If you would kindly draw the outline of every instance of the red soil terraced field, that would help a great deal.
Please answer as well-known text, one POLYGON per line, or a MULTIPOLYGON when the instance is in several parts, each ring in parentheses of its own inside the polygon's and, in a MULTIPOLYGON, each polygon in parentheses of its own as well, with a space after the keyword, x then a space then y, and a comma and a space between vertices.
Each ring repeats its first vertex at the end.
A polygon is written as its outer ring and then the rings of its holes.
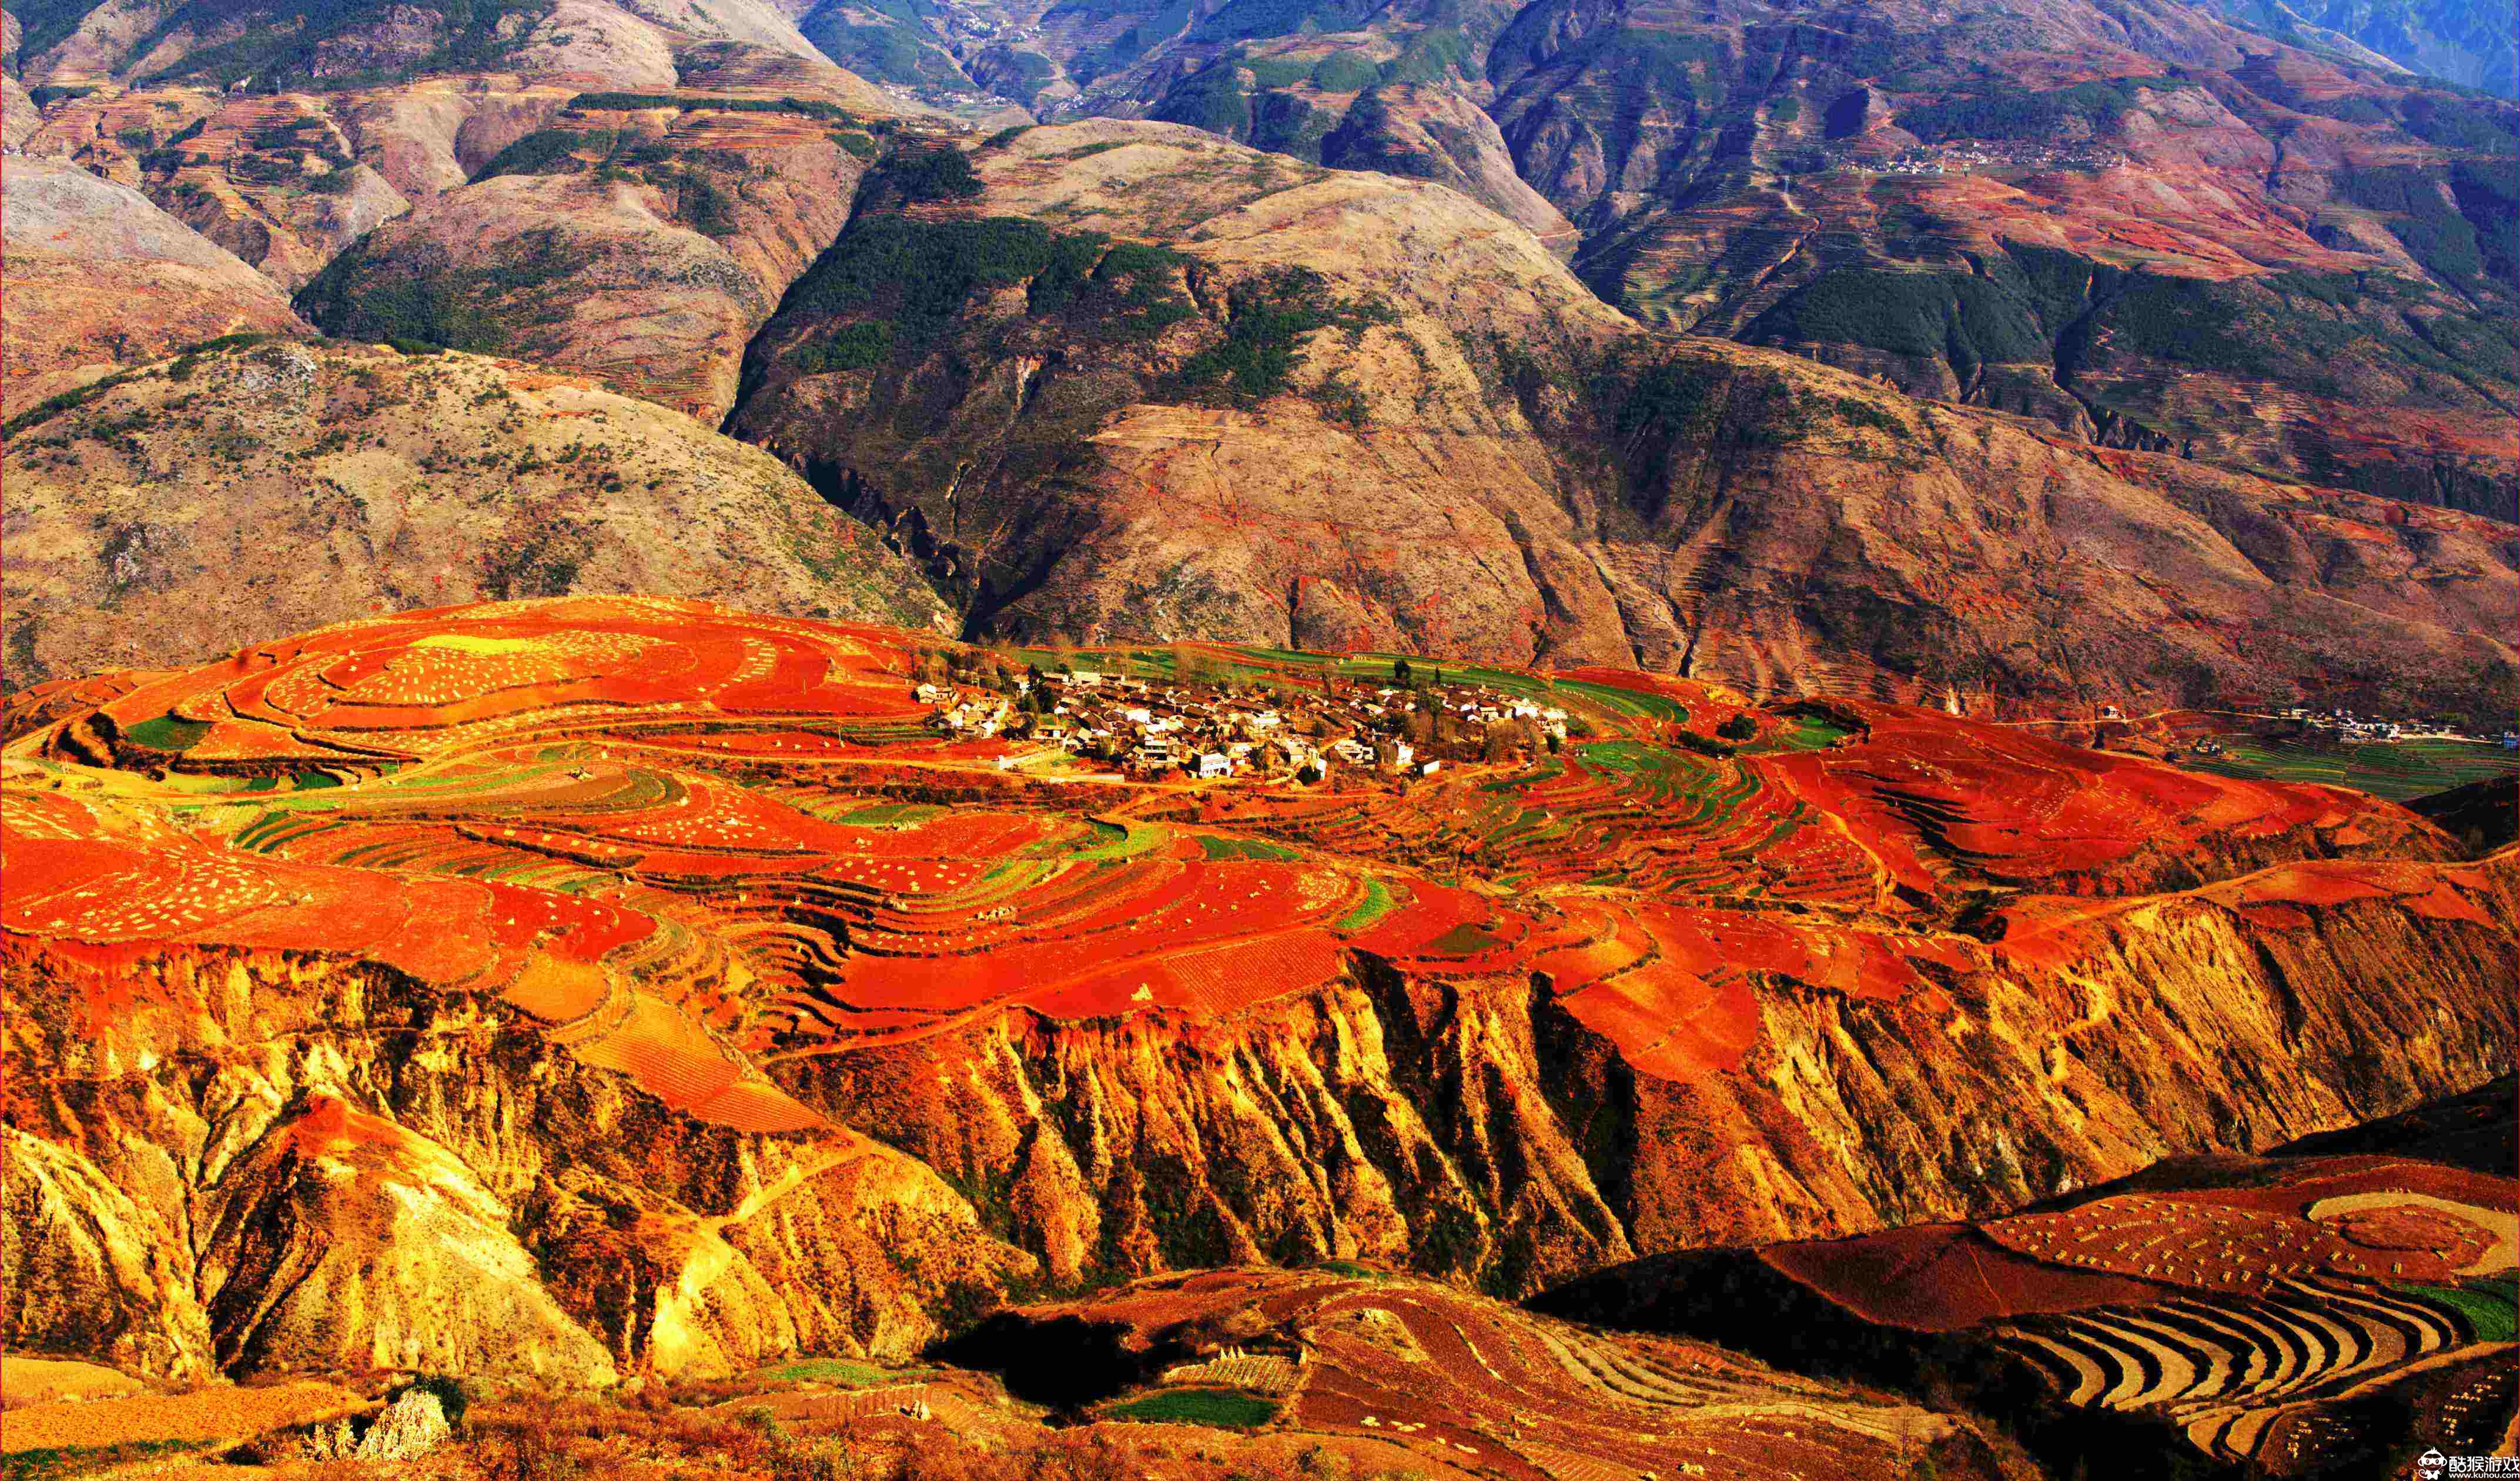
MULTIPOLYGON (((1943 1475, 1991 1473, 1984 1441, 1954 1419, 1841 1385, 1790 1376, 1700 1343, 1594 1331, 1444 1287, 1410 1279, 1316 1271, 1225 1271, 1148 1281, 1070 1305, 1025 1309, 1024 1324, 1072 1317, 1118 1333, 1124 1351, 1180 1346, 1194 1355, 1167 1382, 1187 1368, 1211 1386, 1247 1372, 1250 1392, 1277 1406, 1269 1429, 1395 1445, 1434 1474, 1463 1473, 1524 1481, 1629 1481, 1642 1475, 1755 1478, 1909 1477, 1930 1456, 1943 1475), (1215 1361, 1229 1344, 1240 1357, 1215 1361)), ((1000 1336, 1012 1348, 1029 1327, 1019 1324, 1000 1336)), ((1024 1374, 1018 1358, 1008 1376, 1019 1393, 1024 1374)), ((1134 1399, 1123 1397, 1108 1412, 1128 1415, 1134 1399)))
POLYGON ((2515 1255, 2520 1255, 2520 1183, 2427 1162, 2360 1155, 2265 1163, 2239 1159, 2141 1181, 2158 1190, 2126 1190, 1974 1225, 1925 1225, 1852 1239, 1785 1244, 1759 1252, 1764 1263, 1871 1324, 1934 1332, 1976 1331, 2035 1364, 2069 1404, 2166 1414, 2200 1448, 2224 1460, 2269 1459, 2267 1438, 2311 1415, 2321 1434, 2350 1422, 2325 1408, 2470 1356, 2509 1350, 2515 1255))
MULTIPOLYGON (((381 964, 439 990, 503 1000, 587 1062, 622 1071, 680 1111, 745 1130, 810 1128, 823 1118, 770 1079, 779 1063, 900 1043, 1018 1010, 1051 1018, 1211 1020, 1347 979, 1368 962, 1418 980, 1536 982, 1646 1078, 1683 1082, 1738 1072, 1760 1054, 1778 994, 1891 1003, 1941 1020, 1960 1012, 1956 982, 2103 949, 2115 916, 2164 897, 2301 930, 2374 900, 2497 929, 2507 910, 2481 871, 2429 864, 2452 846, 2411 813, 2346 789, 2206 777, 1922 711, 1834 701, 1766 712, 1707 685, 1610 670, 1533 675, 1449 665, 1430 694, 1565 717, 1563 742, 1468 754, 1422 778, 1342 766, 1331 778, 1120 776, 1012 727, 958 735, 928 680, 1013 711, 1026 662, 903 632, 747 616, 695 603, 580 598, 408 612, 259 645, 203 668, 56 684, 13 702, 4 811, 11 946, 71 961, 105 1014, 141 993, 129 964, 171 950, 318 953, 381 964)), ((1203 716, 1271 703, 1328 743, 1312 696, 1381 715, 1391 659, 1200 646, 1080 654, 1169 712, 1203 716)))

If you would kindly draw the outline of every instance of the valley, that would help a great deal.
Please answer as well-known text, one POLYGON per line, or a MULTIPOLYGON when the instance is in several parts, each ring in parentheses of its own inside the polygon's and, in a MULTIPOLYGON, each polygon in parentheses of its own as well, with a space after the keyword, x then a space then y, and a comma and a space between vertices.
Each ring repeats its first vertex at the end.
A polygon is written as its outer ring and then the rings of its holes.
POLYGON ((0 1474, 22 1480, 869 1481, 2013 1481, 2430 1478, 2422 1456, 2512 1454, 2515 961, 2520 959, 2520 128, 2507 22, 2461 0, 1405 1, 4 0, 0 58, 0 1474))

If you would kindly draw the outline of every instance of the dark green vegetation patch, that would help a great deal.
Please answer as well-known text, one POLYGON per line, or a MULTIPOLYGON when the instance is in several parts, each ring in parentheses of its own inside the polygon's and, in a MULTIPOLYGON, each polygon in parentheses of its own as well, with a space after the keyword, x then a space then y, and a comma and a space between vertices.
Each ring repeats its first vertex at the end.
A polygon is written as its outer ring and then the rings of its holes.
POLYGON ((2152 77, 2092 81, 2046 92, 1991 92, 1898 112, 1896 125, 1929 144, 1963 138, 1994 140, 2042 140, 2056 137, 2069 120, 2080 120, 2095 132, 2113 131, 2122 117, 2136 107, 2140 90, 2161 91, 2197 85, 2182 77, 2152 77))
POLYGON ((1271 152, 1321 163, 1323 143, 1338 120, 1336 112, 1314 105, 1296 89, 1311 79, 1319 68, 1299 61, 1277 59, 1239 60, 1230 55, 1172 86, 1149 111, 1150 118, 1191 125, 1271 152))
POLYGON ((181 1453, 192 1448, 190 1442, 159 1440, 122 1443, 104 1447, 47 1447, 12 1453, 5 1458, 5 1470, 0 1472, 9 1481, 66 1481, 70 1478, 97 1474, 146 1460, 181 1453))
POLYGON ((2515 1279, 2510 1273, 2468 1279, 2454 1286, 2404 1284, 2400 1288, 2455 1314, 2472 1334, 2473 1340, 2483 1343, 2508 1343, 2520 1335, 2520 1312, 2515 1311, 2515 1279))
POLYGON ((842 320, 793 354, 789 362, 808 374, 872 367, 896 358, 915 358, 942 340, 967 303, 978 293, 1024 283, 1028 314, 1063 318, 1070 329, 1105 342, 1142 341, 1195 312, 1172 285, 1187 260, 1164 248, 1122 243, 1092 233, 1058 233, 1026 218, 989 217, 924 221, 897 215, 862 216, 791 291, 785 312, 842 320))
POLYGON ((0 430, 0 435, 12 436, 84 405, 132 380, 134 373, 124 372, 106 377, 53 396, 12 419, 0 430))
POLYGON ((1259 399, 1282 391, 1300 357, 1300 340, 1314 332, 1333 328, 1356 336, 1371 326, 1396 324, 1398 315, 1384 303, 1334 297, 1326 279, 1308 269, 1290 268, 1230 291, 1227 337, 1185 363, 1176 376, 1177 389, 1192 397, 1226 395, 1259 399))
POLYGON ((512 239, 503 260, 487 266, 458 266, 438 244, 386 245, 374 233, 343 252, 296 295, 296 308, 331 336, 382 342, 411 341, 417 347, 438 347, 492 354, 530 352, 542 327, 558 322, 563 311, 539 291, 573 272, 581 260, 559 230, 546 227, 512 239))
POLYGON ((1989 280, 1958 272, 1841 268, 1823 276, 1753 321, 1742 337, 1754 343, 1847 342, 1915 356, 1947 355, 1963 379, 1980 364, 2046 363, 2050 349, 2027 302, 1989 280))
POLYGON ((212 728, 209 723, 189 720, 170 713, 133 724, 125 734, 132 741, 156 750, 176 753, 187 751, 205 738, 212 728))
POLYGON ((887 197, 903 204, 969 199, 980 195, 983 189, 966 154, 949 144, 904 144, 886 153, 863 185, 871 200, 887 197))
POLYGON ((2348 786, 2399 802, 2468 784, 2520 773, 2520 755, 2491 744, 2446 740, 2342 742, 2327 735, 2226 738, 2221 755, 2181 758, 2180 765, 2226 776, 2348 786))
POLYGON ((798 28, 819 51, 854 72, 875 81, 957 92, 971 92, 973 84, 948 52, 934 41, 937 10, 918 0, 852 0, 849 4, 829 3, 815 6, 798 21, 798 28))
POLYGON ((648 94, 621 92, 592 92, 576 95, 567 106, 571 111, 641 111, 668 107, 688 111, 715 111, 795 114, 841 123, 855 121, 845 109, 824 100, 725 98, 695 95, 648 94))
POLYGON ((485 165, 479 179, 510 175, 593 174, 598 181, 636 181, 668 193, 673 197, 672 218, 713 238, 726 238, 738 232, 737 193, 719 180, 710 165, 723 167, 733 157, 698 151, 677 151, 656 137, 637 130, 548 128, 524 136, 503 150, 485 165))
MULTIPOLYGON (((343 89, 389 83, 435 71, 490 71, 520 48, 524 39, 551 11, 553 0, 442 0, 422 13, 386 0, 287 0, 240 5, 234 0, 191 0, 170 10, 124 54, 131 59, 145 58, 162 42, 179 34, 230 34, 233 39, 192 52, 141 81, 197 80, 223 86, 250 78, 257 89, 274 91, 293 87, 343 89), (355 73, 318 67, 323 42, 341 40, 355 48, 360 36, 417 14, 432 23, 430 49, 407 62, 355 73)), ((34 23, 22 14, 24 55, 33 55, 39 38, 34 23)))
POLYGON ((1140 1422, 1189 1424, 1235 1429, 1250 1429, 1265 1424, 1276 1416, 1279 1407, 1271 1401, 1230 1390, 1185 1388, 1161 1390, 1115 1406, 1109 1411, 1112 1417, 1140 1422))

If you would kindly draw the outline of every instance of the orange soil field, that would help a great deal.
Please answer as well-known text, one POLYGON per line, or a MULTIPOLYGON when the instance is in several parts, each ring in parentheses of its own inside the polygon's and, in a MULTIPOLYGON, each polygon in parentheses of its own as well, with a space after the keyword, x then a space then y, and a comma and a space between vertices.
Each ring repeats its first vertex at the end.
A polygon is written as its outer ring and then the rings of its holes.
POLYGON ((1974 1329, 2043 1371, 2065 1403, 2166 1414, 2201 1452, 2233 1463, 2278 1455, 2296 1423, 2343 1435, 2361 1420, 2322 1406, 2462 1360, 2507 1351, 2509 1283, 2520 1239, 2516 1181, 2382 1155, 2216 1163, 2158 1191, 2118 1190, 2068 1205, 1969 1224, 1924 1225, 1847 1239, 1769 1246, 1756 1258, 1867 1321, 1939 1334, 1974 1329))
MULTIPOLYGON (((78 967, 97 1015, 130 1010, 129 963, 168 950, 256 949, 367 959, 439 989, 504 1000, 586 1061, 620 1071, 688 1115, 757 1130, 812 1125, 815 1117, 769 1083, 767 1062, 898 1042, 1013 1009, 1059 1018, 1225 1016, 1341 980, 1369 961, 1422 978, 1535 980, 1648 1076, 1680 1081, 1735 1070, 1759 1049, 1766 995, 1788 990, 1947 1007, 1951 981, 2083 951, 2124 901, 2203 875, 2193 900, 2293 929, 2380 898, 2444 918, 2489 920, 2484 875, 2367 857, 2439 858, 2448 841, 2398 806, 2342 789, 2203 776, 1928 712, 1855 701, 1770 712, 1688 680, 1588 669, 1545 681, 1582 729, 1559 752, 1454 765, 1421 780, 1157 782, 1004 772, 998 762, 1047 748, 941 732, 916 676, 975 655, 923 634, 742 615, 689 602, 574 598, 404 613, 258 645, 205 667, 53 684, 13 700, 0 830, 10 878, 0 927, 78 967), (2000 929, 1956 930, 1955 909, 1993 896, 2000 929), (1749 743, 1717 743, 1712 727, 1737 714, 1753 720, 1749 743)), ((1316 690, 1340 682, 1310 658, 1215 648, 1218 658, 1316 690)))
POLYGON ((1761 1478, 1907 1475, 1914 1448, 1948 1431, 1948 1421, 1828 1384, 1790 1377, 1695 1342, 1597 1332, 1531 1315, 1511 1306, 1425 1283, 1352 1279, 1324 1272, 1237 1270, 1153 1279, 1070 1305, 1033 1309, 1034 1320, 1072 1316, 1124 1328, 1135 1345, 1179 1333, 1235 1329, 1294 1361, 1292 1416, 1305 1433, 1388 1441, 1420 1461, 1519 1481, 1662 1474, 1761 1478))
POLYGON ((300 1380, 264 1387, 214 1387, 184 1394, 147 1394, 79 1402, 42 1403, 9 1407, 0 1452, 11 1455, 33 1450, 77 1447, 97 1448, 146 1442, 240 1442, 284 1426, 311 1424, 373 1407, 351 1391, 329 1382, 300 1380))

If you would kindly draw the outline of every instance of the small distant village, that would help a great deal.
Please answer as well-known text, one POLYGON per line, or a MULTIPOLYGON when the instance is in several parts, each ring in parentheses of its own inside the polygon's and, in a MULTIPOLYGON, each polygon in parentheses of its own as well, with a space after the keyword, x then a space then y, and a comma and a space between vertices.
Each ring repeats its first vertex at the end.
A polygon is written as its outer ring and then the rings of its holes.
MULTIPOLYGON (((2298 705, 2261 716, 2261 720, 2281 723, 2260 733, 2293 744, 2308 740, 2318 744, 2355 744, 2448 741, 2481 745, 2498 745, 2504 750, 2520 750, 2520 731, 2506 729, 2498 734, 2467 729, 2448 720, 2392 719, 2365 715, 2340 707, 2319 712, 2298 705)), ((2224 740, 2208 734, 2183 741, 2184 753, 2207 759, 2227 754, 2224 740)), ((2102 722, 2135 723, 2115 704, 2103 704, 2097 718, 2102 722)), ((2182 752, 2182 743, 2174 743, 2168 753, 2174 759, 2182 752)))
POLYGON ((1913 148, 1885 159, 1847 158, 1842 162, 1860 173, 1913 176, 1966 174, 1988 169, 2061 169, 2094 171, 2118 169, 2130 164, 2131 157, 2125 151, 2088 143, 2053 144, 1971 141, 1946 146, 1913 148))
POLYGON ((1180 776, 1203 781, 1249 775, 1319 785, 1344 769, 1385 776, 1431 776, 1449 761, 1503 760, 1559 748, 1569 738, 1570 717, 1562 707, 1479 685, 1446 682, 1439 667, 1397 662, 1387 683, 1325 677, 1317 683, 1273 682, 1259 686, 1136 677, 1078 667, 922 682, 916 697, 934 706, 930 727, 955 737, 1027 739, 1146 781, 1180 776))
POLYGON ((2301 723, 2314 732, 2334 732, 2334 739, 2346 742, 2451 740, 2498 744, 2505 749, 2520 749, 2520 731, 2505 729, 2498 737, 2487 734, 2471 734, 2449 722, 2390 719, 2360 715, 2343 707, 2318 713, 2297 706, 2279 712, 2282 719, 2301 723))

